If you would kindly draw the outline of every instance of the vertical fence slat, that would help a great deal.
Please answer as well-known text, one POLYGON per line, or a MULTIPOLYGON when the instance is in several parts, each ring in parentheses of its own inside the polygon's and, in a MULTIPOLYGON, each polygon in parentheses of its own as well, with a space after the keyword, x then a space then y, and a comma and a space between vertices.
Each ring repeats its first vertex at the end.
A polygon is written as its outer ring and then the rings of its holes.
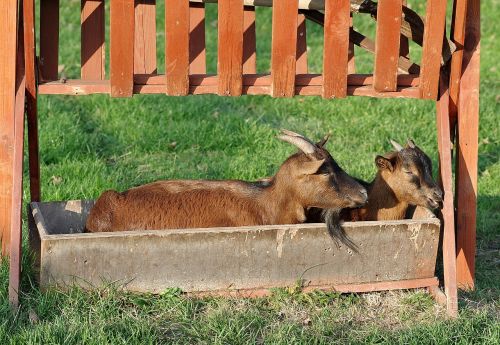
POLYGON ((437 99, 440 70, 442 55, 442 47, 445 25, 446 5, 447 1, 437 0, 427 0, 425 24, 424 31, 423 46, 420 81, 420 92, 421 98, 428 99, 437 99))
POLYGON ((135 0, 135 18, 134 41, 134 74, 151 74, 156 73, 157 68, 156 45, 156 0, 135 0))
POLYGON ((397 87, 398 62, 400 47, 400 31, 402 11, 402 0, 381 0, 378 2, 375 52, 374 80, 374 89, 377 91, 396 91, 397 87))
POLYGON ((189 0, 166 0, 165 5, 165 34, 166 38, 165 49, 165 63, 166 85, 166 94, 175 96, 186 95, 189 93, 189 34, 190 28, 189 9, 189 0))
POLYGON ((243 50, 243 74, 256 74, 256 31, 255 22, 256 18, 255 13, 255 7, 249 6, 244 6, 244 24, 243 43, 244 41, 243 50))
POLYGON ((59 0, 41 0, 40 4, 40 72, 43 80, 58 80, 58 54, 59 32, 59 0))
POLYGON ((16 79, 15 81, 16 55, 16 30, 17 0, 2 0, 0 3, 0 74, 1 78, 0 87, 0 195, 0 238, 2 249, 1 253, 6 256, 9 254, 11 221, 13 171, 12 173, 13 161, 14 127, 15 93, 16 79))
POLYGON ((457 117, 460 82, 462 71, 462 66, 464 49, 463 49, 465 41, 465 24, 468 0, 455 0, 454 2, 452 22, 451 28, 452 32, 451 34, 453 42, 455 43, 458 49, 452 54, 450 72, 450 116, 453 129, 453 125, 456 121, 457 117))
POLYGON ((350 4, 349 0, 325 0, 324 42, 323 67, 323 87, 322 94, 324 98, 330 98, 335 97, 337 98, 346 97, 347 93, 348 54, 349 46, 350 15, 349 17, 350 8, 350 4))
POLYGON ((206 74, 206 54, 205 31, 205 3, 190 3, 190 26, 189 45, 189 57, 190 65, 189 72, 192 74, 206 74))
MULTIPOLYGON (((400 36, 400 56, 404 56, 403 57, 409 58, 409 42, 408 37, 407 37, 402 34, 400 36)), ((402 3, 403 7, 407 5, 407 0, 403 0, 402 3)))
POLYGON ((297 29, 297 37, 296 60, 296 74, 308 74, 307 46, 306 23, 305 14, 298 14, 297 29))
MULTIPOLYGON (((348 63, 348 74, 355 74, 356 72, 355 62, 354 43, 350 41, 349 44, 348 63)), ((353 17, 351 12, 350 19, 350 29, 353 29, 353 17)))
POLYGON ((243 0, 219 0, 218 3, 218 95, 238 96, 241 95, 242 89, 243 44, 243 23, 244 19, 243 8, 243 0))
POLYGON ((104 0, 81 0, 81 79, 88 79, 101 80, 105 78, 105 13, 104 0))
POLYGON ((296 55, 296 45, 297 31, 290 28, 297 28, 298 12, 298 1, 280 0, 274 0, 272 12, 272 45, 271 68, 271 95, 274 97, 292 97, 295 93, 296 55))
POLYGON ((36 59, 35 18, 34 0, 23 0, 24 28, 25 67, 26 79, 26 108, 27 116, 28 138, 29 166, 29 177, 31 201, 40 201, 41 196, 40 185, 39 147, 38 141, 37 110, 36 70, 35 57, 36 59))
POLYGON ((110 10, 110 73, 111 97, 130 97, 133 93, 134 41, 134 25, 135 21, 134 14, 134 0, 112 0, 110 10))

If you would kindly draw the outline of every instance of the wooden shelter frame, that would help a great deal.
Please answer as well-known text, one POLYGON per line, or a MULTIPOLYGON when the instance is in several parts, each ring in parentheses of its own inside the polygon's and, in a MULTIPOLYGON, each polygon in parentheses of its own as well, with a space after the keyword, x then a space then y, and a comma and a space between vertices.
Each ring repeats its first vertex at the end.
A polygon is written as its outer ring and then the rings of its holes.
MULTIPOLYGON (((18 306, 21 269, 21 220, 25 115, 28 134, 29 170, 31 201, 41 201, 38 151, 37 94, 85 95, 103 93, 116 97, 129 97, 135 94, 163 93, 176 96, 209 93, 227 96, 266 94, 275 97, 292 97, 296 95, 319 95, 325 98, 342 98, 348 95, 359 96, 431 99, 436 101, 436 112, 440 179, 444 192, 444 203, 441 213, 443 229, 444 294, 434 284, 398 281, 385 284, 382 289, 427 287, 436 298, 445 302, 450 315, 457 315, 457 288, 474 289, 479 105, 480 0, 454 0, 449 40, 445 38, 446 0, 427 0, 425 19, 418 23, 405 6, 405 0, 379 0, 377 5, 370 0, 272 0, 218 0, 218 74, 206 75, 205 54, 205 3, 201 0, 166 0, 165 26, 165 75, 157 74, 156 47, 156 0, 110 0, 110 77, 105 77, 105 0, 81 0, 81 79, 63 80, 58 77, 59 0, 40 0, 40 29, 35 30, 35 0, 1 0, 0 5, 0 236, 3 257, 10 257, 9 296, 12 306, 18 306), (256 75, 255 11, 253 5, 273 6, 271 73, 256 75), (308 74, 305 18, 325 26, 323 74, 308 74), (352 12, 368 12, 378 20, 375 44, 352 29, 352 12), (375 53, 374 74, 355 74, 353 44, 375 53), (408 37, 424 47, 420 67, 408 60, 408 37), (456 157, 455 196, 453 192, 452 159, 454 150, 456 157), (35 31, 39 35, 39 51, 37 55, 35 31), (422 30, 413 30, 417 24, 422 30), (297 31, 288 29, 296 25, 297 31)), ((358 291, 377 290, 381 287, 367 285, 358 291)), ((345 291, 356 291, 355 287, 347 287, 345 291)))

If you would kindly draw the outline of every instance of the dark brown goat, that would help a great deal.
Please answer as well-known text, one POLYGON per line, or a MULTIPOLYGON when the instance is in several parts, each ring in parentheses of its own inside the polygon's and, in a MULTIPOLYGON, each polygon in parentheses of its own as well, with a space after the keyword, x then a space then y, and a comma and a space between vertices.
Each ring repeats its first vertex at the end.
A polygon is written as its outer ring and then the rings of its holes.
POLYGON ((340 220, 350 221, 395 220, 404 219, 410 206, 420 206, 432 209, 437 208, 442 201, 443 193, 432 178, 432 164, 430 158, 410 139, 404 149, 399 143, 390 140, 396 150, 375 158, 375 163, 379 171, 374 180, 370 183, 361 180, 357 181, 366 187, 368 194, 368 202, 362 208, 349 208, 341 210, 337 208, 325 210, 311 209, 307 217, 309 222, 325 221, 331 233, 338 233, 337 237, 343 242, 352 248, 352 244, 341 229, 340 220))
POLYGON ((330 208, 342 208, 363 206, 367 199, 366 189, 342 170, 323 146, 327 139, 317 144, 298 134, 283 129, 279 138, 296 146, 301 150, 287 159, 280 167, 276 175, 267 182, 222 181, 170 180, 156 182, 131 189, 122 193, 107 191, 100 196, 90 213, 86 225, 86 230, 92 232, 179 228, 216 227, 274 224, 288 224, 301 223, 306 220, 305 212, 309 207, 330 208))

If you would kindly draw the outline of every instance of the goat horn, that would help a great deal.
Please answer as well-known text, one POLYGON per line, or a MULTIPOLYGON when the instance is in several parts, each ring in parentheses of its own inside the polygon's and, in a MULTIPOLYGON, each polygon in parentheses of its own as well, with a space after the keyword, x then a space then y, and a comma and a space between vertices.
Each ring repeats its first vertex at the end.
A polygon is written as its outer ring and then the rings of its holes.
POLYGON ((416 146, 412 139, 408 139, 407 144, 410 148, 415 148, 416 146))
POLYGON ((398 142, 397 142, 391 139, 390 141, 393 146, 395 149, 395 150, 399 152, 399 151, 403 150, 402 144, 401 146, 398 142))
POLYGON ((331 133, 329 133, 325 135, 323 139, 319 142, 317 144, 318 147, 323 147, 329 139, 331 135, 331 133))
POLYGON ((311 154, 315 152, 316 148, 315 144, 310 141, 310 140, 299 134, 288 130, 282 129, 280 134, 278 138, 291 144, 297 147, 306 154, 311 154))

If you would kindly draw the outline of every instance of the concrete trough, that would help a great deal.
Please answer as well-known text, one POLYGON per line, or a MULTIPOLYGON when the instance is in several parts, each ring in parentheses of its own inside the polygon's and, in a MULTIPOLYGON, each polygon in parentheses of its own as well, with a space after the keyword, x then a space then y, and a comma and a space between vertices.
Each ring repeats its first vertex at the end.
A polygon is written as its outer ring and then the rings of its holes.
POLYGON ((75 201, 30 203, 29 211, 30 244, 36 255, 39 268, 39 281, 42 289, 55 284, 63 288, 73 284, 88 288, 102 286, 111 282, 131 291, 160 293, 168 288, 177 287, 188 293, 255 296, 266 294, 269 288, 293 286, 300 282, 305 289, 330 289, 342 292, 352 292, 436 286, 438 282, 434 275, 441 223, 429 211, 415 212, 414 219, 399 221, 344 223, 344 230, 358 248, 357 253, 343 246, 338 248, 329 236, 324 224, 287 225, 145 231, 130 231, 110 233, 82 233, 85 221, 94 201, 76 200, 75 201))

